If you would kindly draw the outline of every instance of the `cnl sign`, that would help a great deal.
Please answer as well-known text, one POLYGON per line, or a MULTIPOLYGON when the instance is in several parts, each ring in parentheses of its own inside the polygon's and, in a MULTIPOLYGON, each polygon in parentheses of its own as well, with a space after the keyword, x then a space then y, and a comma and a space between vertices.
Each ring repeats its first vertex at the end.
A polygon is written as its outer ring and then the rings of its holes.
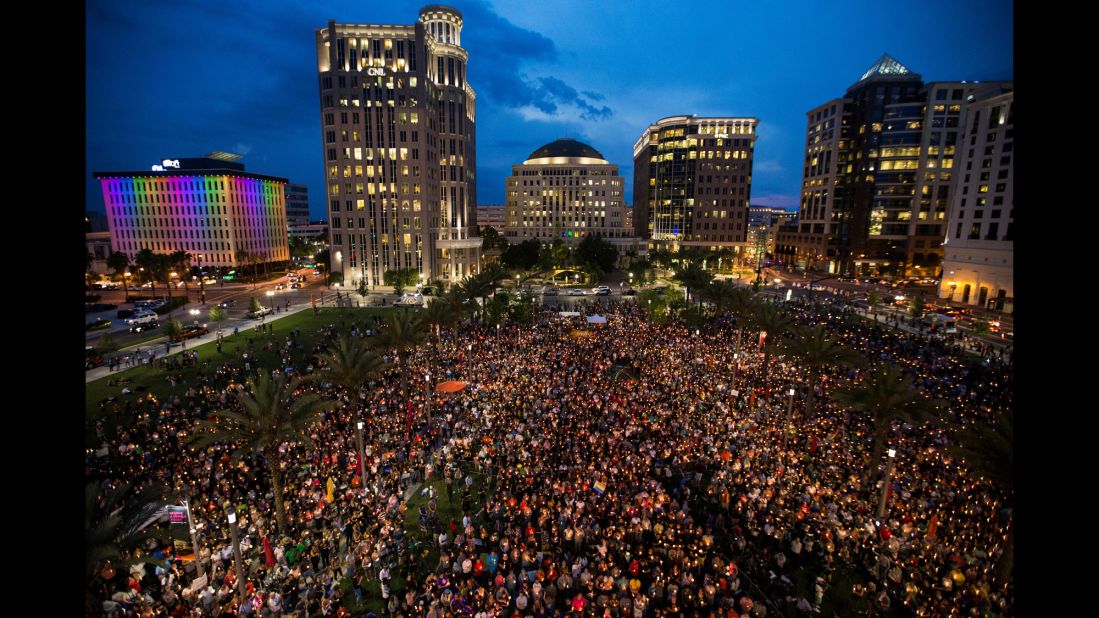
POLYGON ((165 168, 172 168, 179 169, 180 165, 179 160, 162 160, 161 165, 152 165, 152 171, 165 171, 165 168))
POLYGON ((368 76, 385 76, 385 68, 368 68, 367 71, 368 76))

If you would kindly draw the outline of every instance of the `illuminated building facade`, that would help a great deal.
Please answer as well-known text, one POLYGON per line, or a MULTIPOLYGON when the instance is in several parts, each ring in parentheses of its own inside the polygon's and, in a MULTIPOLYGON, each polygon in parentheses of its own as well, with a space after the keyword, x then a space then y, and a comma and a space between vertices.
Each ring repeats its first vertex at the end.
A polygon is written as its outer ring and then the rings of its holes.
POLYGON ((630 249, 637 250, 639 244, 631 228, 625 226, 624 184, 616 165, 610 163, 593 147, 573 139, 563 138, 540 147, 520 164, 513 166, 512 173, 506 180, 506 218, 504 234, 511 245, 533 238, 547 243, 559 238, 567 244, 576 245, 585 236, 598 235, 615 245, 621 254, 630 249))
POLYGON ((420 10, 417 23, 407 25, 338 24, 333 21, 316 31, 323 146, 333 271, 342 273, 345 285, 380 285, 387 270, 414 268, 426 279, 454 282, 479 271, 481 242, 476 218, 475 93, 466 80, 467 51, 461 47, 462 15, 456 9, 432 4, 420 10))
POLYGON ((185 251, 201 258, 201 266, 232 267, 243 265, 243 251, 260 256, 260 263, 276 263, 289 261, 285 192, 287 179, 246 172, 237 155, 225 153, 213 153, 207 157, 166 160, 149 171, 96 172, 92 175, 101 182, 112 248, 133 258, 144 248, 163 254, 185 251))
POLYGON ((672 245, 687 245, 711 248, 732 247, 741 250, 746 246, 747 218, 750 196, 754 147, 759 119, 752 118, 675 116, 663 119, 648 127, 634 145, 634 205, 633 222, 636 234, 642 238, 672 245))
POLYGON ((935 82, 924 84, 921 77, 885 53, 843 96, 808 111, 799 226, 795 231, 780 231, 778 253, 792 256, 799 267, 836 272, 920 276, 937 276, 943 256, 942 244, 956 170, 955 159, 964 126, 967 104, 982 93, 1003 89, 1004 82, 935 82))
POLYGON ((1014 299, 1013 284, 1013 171, 1014 153, 1013 92, 1007 92, 970 102, 964 138, 960 141, 956 184, 944 248, 943 276, 940 285, 940 295, 954 301, 1005 312, 1012 312, 1014 299))

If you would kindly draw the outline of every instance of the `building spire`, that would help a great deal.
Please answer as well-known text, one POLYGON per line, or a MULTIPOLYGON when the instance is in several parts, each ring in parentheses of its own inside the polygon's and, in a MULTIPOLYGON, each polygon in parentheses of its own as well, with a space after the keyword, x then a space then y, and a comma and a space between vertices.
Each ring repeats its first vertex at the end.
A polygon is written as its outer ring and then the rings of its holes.
POLYGON ((887 53, 884 53, 860 78, 860 82, 876 75, 900 75, 913 74, 910 70, 887 53))

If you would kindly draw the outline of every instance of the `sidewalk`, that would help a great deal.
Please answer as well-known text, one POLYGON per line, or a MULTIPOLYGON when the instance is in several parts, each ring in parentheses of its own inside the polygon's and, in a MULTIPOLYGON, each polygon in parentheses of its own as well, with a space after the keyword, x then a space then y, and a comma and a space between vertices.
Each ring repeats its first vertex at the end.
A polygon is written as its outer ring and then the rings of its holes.
MULTIPOLYGON (((193 349, 204 344, 216 341, 217 337, 217 329, 213 328, 208 334, 198 338, 187 340, 187 346, 186 350, 178 343, 172 343, 171 352, 165 352, 164 339, 160 339, 155 342, 148 342, 121 349, 113 354, 119 354, 155 351, 157 359, 165 358, 184 351, 193 349)), ((120 367, 118 371, 110 372, 109 363, 91 370, 86 371, 86 384, 110 375, 123 372, 134 367, 134 365, 120 367)), ((265 323, 270 323, 305 310, 312 310, 311 303, 303 303, 277 314, 269 314, 265 323)), ((224 332, 231 332, 230 329, 236 327, 242 330, 253 327, 259 322, 248 318, 226 320, 221 328, 224 332)))

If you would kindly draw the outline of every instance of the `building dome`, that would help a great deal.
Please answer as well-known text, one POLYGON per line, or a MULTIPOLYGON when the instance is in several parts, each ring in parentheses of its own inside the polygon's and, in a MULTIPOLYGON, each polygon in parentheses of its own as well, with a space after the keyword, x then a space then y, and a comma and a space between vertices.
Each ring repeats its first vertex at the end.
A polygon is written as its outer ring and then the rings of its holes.
POLYGON ((545 145, 531 153, 524 164, 565 164, 570 163, 603 164, 608 164, 603 155, 590 146, 571 138, 562 138, 545 145))

